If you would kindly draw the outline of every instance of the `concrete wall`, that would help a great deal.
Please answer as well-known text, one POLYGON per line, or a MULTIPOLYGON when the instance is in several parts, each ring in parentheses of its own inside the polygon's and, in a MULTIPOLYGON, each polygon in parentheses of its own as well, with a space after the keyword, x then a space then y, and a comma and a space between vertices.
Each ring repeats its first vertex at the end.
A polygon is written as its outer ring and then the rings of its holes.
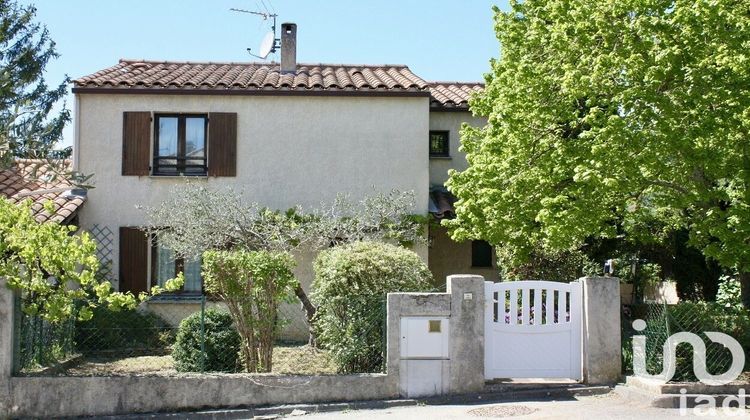
POLYGON ((66 416, 96 416, 118 414, 185 411, 221 407, 227 408, 302 403, 367 400, 392 398, 397 396, 396 389, 387 385, 386 375, 379 374, 363 375, 301 376, 198 375, 179 377, 17 377, 10 379, 11 394, 4 407, 0 404, 0 417, 56 418, 66 416))
MULTIPOLYGON (((448 178, 448 169, 455 169, 459 171, 465 170, 468 166, 464 153, 459 151, 460 141, 460 130, 463 123, 478 127, 486 125, 486 118, 480 117, 475 117, 469 112, 464 112, 452 111, 448 112, 440 111, 430 111, 429 126, 429 130, 449 131, 449 140, 450 158, 436 157, 430 158, 429 173, 429 181, 431 185, 443 185, 448 178)), ((425 148, 427 148, 427 140, 425 140, 425 148)))
POLYGON ((430 244, 428 265, 431 272, 436 283, 436 287, 441 287, 445 286, 444 279, 453 274, 459 273, 477 275, 482 276, 489 281, 499 281, 499 272, 497 268, 496 253, 492 254, 492 268, 474 267, 471 265, 472 259, 472 248, 471 241, 455 242, 449 237, 445 228, 438 226, 430 226, 429 231, 430 244))
MULTIPOLYGON (((164 377, 133 376, 129 377, 12 377, 13 329, 12 293, 6 286, 4 279, 0 279, 0 417, 49 417, 157 412, 281 404, 360 400, 478 392, 484 389, 484 319, 485 311, 484 280, 481 276, 455 275, 448 278, 448 293, 393 293, 388 295, 387 334, 387 374, 294 376, 231 374, 181 374, 164 377), (405 317, 439 317, 450 321, 447 357, 417 358, 402 357, 401 350, 401 320, 405 317)), ((583 359, 584 381, 591 384, 614 383, 620 379, 619 278, 581 278, 583 286, 583 359)))
POLYGON ((458 394, 482 391, 484 384, 484 313, 485 307, 484 280, 481 276, 461 275, 449 276, 447 293, 390 293, 388 297, 387 342, 387 372, 392 385, 398 385, 400 395, 406 397, 415 397, 444 394, 458 394), (406 334, 401 328, 401 320, 405 317, 422 317, 449 318, 449 348, 448 357, 438 357, 413 359, 402 357, 401 340, 406 334))
MULTIPOLYGON (((676 304, 679 302, 679 298, 676 287, 676 283, 671 281, 665 281, 652 285, 646 286, 643 291, 643 299, 647 302, 660 302, 670 304, 676 304)), ((633 304, 634 295, 633 294, 633 284, 624 283, 620 285, 621 304, 633 304)))
MULTIPOLYGON (((321 202, 331 202, 338 193, 350 193, 354 199, 379 191, 412 190, 416 193, 415 214, 426 214, 429 182, 427 139, 429 124, 428 97, 317 97, 173 95, 124 95, 78 94, 77 135, 75 158, 77 169, 85 173, 93 173, 96 188, 89 191, 89 198, 80 215, 81 226, 86 230, 96 224, 109 227, 114 233, 113 274, 118 274, 118 226, 137 226, 146 223, 145 215, 136 205, 155 206, 161 202, 173 186, 183 182, 178 178, 121 176, 122 138, 122 114, 126 111, 183 112, 238 112, 237 177, 202 178, 199 182, 215 187, 230 186, 243 191, 246 199, 276 209, 285 209, 298 205, 308 208, 319 206, 321 202)), ((426 260, 426 252, 420 251, 426 260)))

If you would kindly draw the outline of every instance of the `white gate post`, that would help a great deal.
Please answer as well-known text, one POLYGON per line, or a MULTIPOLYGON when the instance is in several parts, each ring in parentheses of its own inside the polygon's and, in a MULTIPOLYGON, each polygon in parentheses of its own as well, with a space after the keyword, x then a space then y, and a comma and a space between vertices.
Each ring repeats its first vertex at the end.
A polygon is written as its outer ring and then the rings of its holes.
POLYGON ((583 378, 585 383, 592 384, 612 384, 620 381, 622 372, 621 357, 620 288, 620 279, 613 277, 585 277, 579 280, 582 284, 583 290, 583 378))

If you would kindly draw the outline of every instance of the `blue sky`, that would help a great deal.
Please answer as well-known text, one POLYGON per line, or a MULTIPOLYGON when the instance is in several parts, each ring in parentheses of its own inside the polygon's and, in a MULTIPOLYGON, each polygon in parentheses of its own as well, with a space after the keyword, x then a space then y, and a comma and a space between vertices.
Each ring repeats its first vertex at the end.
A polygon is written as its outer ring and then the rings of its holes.
MULTIPOLYGON (((417 74, 427 80, 479 81, 489 68, 489 58, 499 56, 499 45, 494 35, 491 8, 494 3, 507 10, 507 1, 466 0, 394 1, 234 0, 20 0, 21 4, 33 4, 38 8, 37 19, 48 27, 61 57, 48 65, 46 76, 49 84, 59 83, 65 75, 76 78, 116 64, 120 58, 142 58, 156 60, 201 61, 258 61, 245 52, 248 47, 256 50, 263 36, 270 28, 270 22, 259 17, 229 11, 231 7, 263 11, 272 10, 279 14, 278 22, 295 22, 298 26, 298 62, 377 64, 406 64, 417 74)), ((72 124, 66 130, 64 144, 72 144, 72 124)), ((73 99, 69 95, 68 106, 72 109, 73 99)))

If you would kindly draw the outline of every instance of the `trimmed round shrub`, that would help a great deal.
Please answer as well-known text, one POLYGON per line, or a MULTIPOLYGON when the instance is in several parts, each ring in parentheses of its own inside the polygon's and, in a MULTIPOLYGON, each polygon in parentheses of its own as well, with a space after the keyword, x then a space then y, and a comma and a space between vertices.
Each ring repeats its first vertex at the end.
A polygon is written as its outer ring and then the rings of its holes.
POLYGON ((430 290, 432 277, 428 268, 418 255, 407 249, 389 244, 374 242, 356 242, 322 251, 314 263, 315 276, 312 296, 317 308, 314 325, 320 345, 329 350, 341 373, 379 372, 384 370, 385 351, 386 295, 391 292, 414 292, 430 290))
POLYGON ((180 372, 201 372, 205 371, 226 372, 237 372, 240 366, 239 360, 240 340, 229 313, 210 309, 205 310, 204 326, 205 342, 205 360, 202 353, 201 344, 201 312, 194 313, 181 321, 172 353, 176 370, 180 372))

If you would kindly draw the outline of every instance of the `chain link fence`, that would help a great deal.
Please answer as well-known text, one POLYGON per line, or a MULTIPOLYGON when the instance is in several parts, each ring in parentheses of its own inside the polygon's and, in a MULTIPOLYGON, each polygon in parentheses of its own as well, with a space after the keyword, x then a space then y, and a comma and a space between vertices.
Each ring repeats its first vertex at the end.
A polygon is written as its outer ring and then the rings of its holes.
MULTIPOLYGON (((719 374, 727 371, 732 364, 732 355, 722 344, 713 342, 705 335, 705 331, 715 331, 727 334, 735 338, 743 346, 746 356, 746 372, 750 366, 750 315, 745 308, 728 307, 712 302, 682 302, 671 305, 655 302, 636 305, 623 306, 622 320, 623 368, 627 373, 632 373, 633 362, 632 335, 646 335, 646 365, 649 373, 656 374, 662 372, 664 359, 663 346, 669 336, 678 332, 690 332, 698 335, 706 345, 706 365, 709 374, 719 374), (632 322, 640 318, 647 323, 644 331, 634 331, 632 322)), ((693 370, 693 350, 691 344, 683 343, 678 345, 676 352, 676 370, 672 382, 697 381, 693 370)))
POLYGON ((59 324, 51 324, 38 318, 18 312, 16 356, 18 374, 90 376, 101 375, 173 374, 179 372, 216 372, 239 373, 248 371, 248 364, 261 364, 265 353, 270 355, 270 372, 280 374, 332 374, 358 372, 384 372, 386 348, 386 313, 385 298, 372 300, 370 305, 358 307, 357 319, 350 323, 358 328, 357 335, 365 336, 368 347, 353 348, 345 343, 317 343, 315 337, 322 332, 310 328, 305 313, 296 301, 280 304, 275 317, 260 320, 271 325, 272 334, 264 334, 260 325, 252 325, 253 332, 242 336, 226 304, 201 296, 165 297, 154 297, 134 310, 114 311, 98 307, 89 321, 69 321, 59 324), (265 345, 265 352, 256 348, 265 345))

